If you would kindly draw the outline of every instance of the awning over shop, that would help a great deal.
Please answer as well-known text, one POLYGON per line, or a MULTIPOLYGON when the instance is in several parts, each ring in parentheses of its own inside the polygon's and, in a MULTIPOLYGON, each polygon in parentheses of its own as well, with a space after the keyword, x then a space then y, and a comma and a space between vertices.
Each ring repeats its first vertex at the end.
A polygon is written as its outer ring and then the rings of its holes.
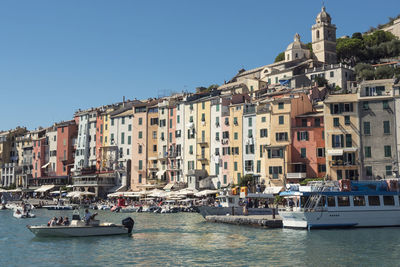
POLYGON ((283 190, 283 187, 281 186, 274 186, 270 187, 266 187, 263 193, 266 194, 277 194, 283 190))
POLYGON ((162 189, 167 190, 171 190, 175 184, 176 183, 169 183, 162 189))
POLYGON ((218 190, 205 190, 201 191, 197 193, 193 194, 198 197, 210 195, 216 194, 220 191, 218 190))
POLYGON ((37 192, 41 193, 46 192, 54 188, 56 186, 54 185, 44 185, 40 187, 33 192, 37 192))
POLYGON ((329 149, 331 150, 327 150, 327 154, 333 156, 339 156, 343 155, 343 149, 329 149))
POLYGON ((126 186, 124 185, 117 185, 119 186, 115 186, 109 189, 108 192, 112 193, 113 192, 118 192, 122 191, 126 189, 126 186))
POLYGON ((71 191, 73 192, 69 192, 66 196, 72 198, 83 198, 85 196, 93 196, 96 194, 91 192, 85 191, 86 192, 75 191, 71 191))
POLYGON ((348 148, 344 148, 343 151, 346 152, 355 152, 359 149, 356 147, 346 147, 348 148))
POLYGON ((44 169, 49 166, 50 162, 47 163, 40 168, 43 168, 44 169))

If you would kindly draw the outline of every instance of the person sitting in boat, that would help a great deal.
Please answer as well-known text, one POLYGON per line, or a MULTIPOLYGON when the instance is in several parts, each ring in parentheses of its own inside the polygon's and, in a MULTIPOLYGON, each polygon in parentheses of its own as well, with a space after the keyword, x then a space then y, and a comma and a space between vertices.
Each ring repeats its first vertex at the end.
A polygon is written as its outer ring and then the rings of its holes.
POLYGON ((49 221, 47 225, 50 226, 55 226, 57 222, 57 217, 55 217, 49 221))
POLYGON ((64 220, 63 219, 62 215, 58 220, 57 223, 57 225, 62 225, 64 220))
POLYGON ((93 220, 94 218, 97 214, 98 213, 95 213, 92 215, 87 208, 85 211, 85 214, 84 219, 86 224, 89 224, 90 220, 93 220))
POLYGON ((63 222, 64 227, 65 226, 69 226, 70 224, 70 222, 68 218, 69 217, 65 217, 64 221, 63 222))

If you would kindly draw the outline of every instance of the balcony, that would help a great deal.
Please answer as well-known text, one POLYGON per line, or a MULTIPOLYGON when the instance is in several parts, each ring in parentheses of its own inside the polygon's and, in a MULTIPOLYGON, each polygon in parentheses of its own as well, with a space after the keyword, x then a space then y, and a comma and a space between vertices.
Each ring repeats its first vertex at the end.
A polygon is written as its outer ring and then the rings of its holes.
POLYGON ((261 105, 257 107, 257 114, 264 114, 270 112, 271 110, 269 105, 261 105))
POLYGON ((199 138, 198 140, 197 138, 197 143, 201 145, 208 145, 208 141, 204 138, 199 138))
POLYGON ((306 178, 306 173, 302 172, 295 172, 293 173, 287 173, 287 179, 302 179, 306 178))
POLYGON ((333 167, 349 167, 358 166, 358 165, 354 160, 353 162, 351 161, 336 160, 332 160, 330 161, 329 162, 330 166, 333 167))
POLYGON ((159 152, 158 156, 158 160, 166 160, 168 157, 168 152, 159 152))
POLYGON ((243 111, 243 113, 244 115, 249 114, 255 114, 256 110, 255 106, 246 106, 243 111))
POLYGON ((197 160, 202 161, 208 161, 208 159, 204 156, 206 155, 197 155, 197 160))
POLYGON ((254 170, 253 166, 245 166, 245 171, 248 172, 254 172, 254 170))
POLYGON ((175 165, 171 165, 167 167, 167 170, 170 171, 181 171, 181 170, 180 166, 175 165))
POLYGON ((169 152, 167 156, 169 158, 176 158, 178 155, 178 153, 173 151, 174 152, 169 152))
POLYGON ((158 170, 158 168, 157 164, 149 164, 148 167, 149 170, 158 170))

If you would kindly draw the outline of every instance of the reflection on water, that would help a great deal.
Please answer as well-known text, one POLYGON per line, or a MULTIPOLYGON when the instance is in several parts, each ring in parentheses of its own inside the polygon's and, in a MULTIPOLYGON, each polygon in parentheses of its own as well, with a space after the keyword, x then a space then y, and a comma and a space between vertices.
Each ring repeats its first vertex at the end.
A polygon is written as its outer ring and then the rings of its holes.
POLYGON ((135 221, 133 236, 119 236, 76 238, 37 238, 25 228, 25 224, 45 224, 52 216, 71 216, 72 212, 62 211, 35 210, 36 218, 24 220, 13 218, 11 211, 0 211, 0 266, 21 266, 27 263, 31 266, 64 266, 79 265, 94 266, 139 264, 148 266, 163 265, 169 266, 184 265, 196 266, 200 265, 237 266, 263 266, 267 265, 280 266, 297 265, 301 266, 342 265, 398 265, 400 228, 388 228, 368 229, 303 231, 286 229, 265 229, 221 224, 207 223, 200 215, 188 213, 174 214, 147 214, 141 213, 123 214, 100 211, 98 219, 119 223, 127 216, 132 216, 135 221))

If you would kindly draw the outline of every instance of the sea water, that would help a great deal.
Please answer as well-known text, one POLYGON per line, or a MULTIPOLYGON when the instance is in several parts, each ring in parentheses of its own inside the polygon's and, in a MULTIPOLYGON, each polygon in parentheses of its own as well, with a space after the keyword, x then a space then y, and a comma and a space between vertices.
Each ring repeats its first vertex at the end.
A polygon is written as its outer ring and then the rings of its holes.
POLYGON ((99 211, 98 219, 118 223, 127 216, 131 216, 135 221, 133 235, 73 238, 37 238, 27 229, 26 225, 45 224, 53 216, 72 216, 72 211, 51 211, 40 209, 33 211, 38 217, 31 219, 15 219, 10 211, 0 211, 0 266, 127 266, 132 265, 155 266, 400 266, 400 228, 383 228, 332 230, 316 230, 266 229, 244 226, 229 225, 206 222, 199 214, 193 213, 161 214, 145 213, 113 213, 109 211, 99 211))

